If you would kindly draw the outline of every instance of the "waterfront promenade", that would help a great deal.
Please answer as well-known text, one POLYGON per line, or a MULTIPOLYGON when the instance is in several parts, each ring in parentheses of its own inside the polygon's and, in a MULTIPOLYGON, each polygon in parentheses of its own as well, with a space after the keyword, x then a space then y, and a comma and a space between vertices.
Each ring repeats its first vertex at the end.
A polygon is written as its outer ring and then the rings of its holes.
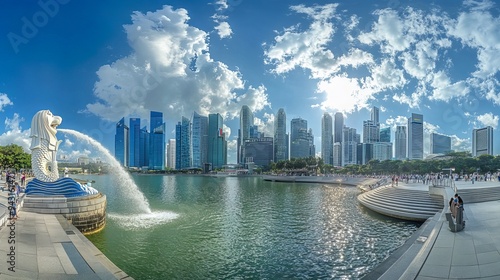
MULTIPOLYGON (((464 230, 456 233, 450 231, 445 215, 449 210, 448 201, 454 192, 450 187, 446 187, 445 208, 428 220, 406 243, 402 248, 363 279, 417 279, 421 280, 454 279, 500 279, 500 240, 497 236, 500 232, 500 222, 498 218, 500 211, 500 200, 483 202, 469 203, 464 198, 464 219, 466 223, 464 230)), ((500 188, 500 182, 494 181, 470 183, 458 181, 456 185, 459 193, 482 188, 500 188)), ((401 184, 397 187, 413 189, 428 190, 428 186, 420 183, 401 184)))
MULTIPOLYGON (((6 221, 0 230, 0 256, 0 279, 133 279, 115 265, 69 222, 62 215, 42 214, 24 212, 20 210, 18 220, 12 226, 10 221, 6 221)), ((7 191, 0 191, 0 217, 6 220, 7 191)))

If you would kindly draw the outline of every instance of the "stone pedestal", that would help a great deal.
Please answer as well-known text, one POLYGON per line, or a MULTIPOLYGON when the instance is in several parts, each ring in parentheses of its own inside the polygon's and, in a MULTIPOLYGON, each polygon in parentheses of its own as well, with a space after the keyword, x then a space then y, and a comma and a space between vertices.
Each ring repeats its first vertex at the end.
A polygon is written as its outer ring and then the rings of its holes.
POLYGON ((61 214, 73 224, 78 230, 84 234, 91 234, 99 231, 104 228, 106 221, 106 196, 100 192, 96 194, 76 197, 52 196, 43 196, 29 195, 25 196, 23 203, 22 211, 46 214, 61 214))

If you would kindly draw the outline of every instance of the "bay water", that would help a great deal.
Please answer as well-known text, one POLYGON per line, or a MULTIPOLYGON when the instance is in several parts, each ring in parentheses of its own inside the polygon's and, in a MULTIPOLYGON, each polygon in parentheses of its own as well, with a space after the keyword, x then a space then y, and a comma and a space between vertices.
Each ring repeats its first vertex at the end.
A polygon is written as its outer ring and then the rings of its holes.
POLYGON ((102 231, 88 237, 108 258, 129 275, 136 279, 360 279, 383 261, 407 239, 421 225, 379 215, 365 208, 357 202, 356 197, 360 191, 356 187, 318 184, 267 182, 258 177, 213 177, 190 175, 132 175, 133 179, 150 204, 151 214, 129 214, 133 205, 113 177, 109 175, 87 175, 74 178, 96 181, 92 186, 107 195, 107 225, 102 231))

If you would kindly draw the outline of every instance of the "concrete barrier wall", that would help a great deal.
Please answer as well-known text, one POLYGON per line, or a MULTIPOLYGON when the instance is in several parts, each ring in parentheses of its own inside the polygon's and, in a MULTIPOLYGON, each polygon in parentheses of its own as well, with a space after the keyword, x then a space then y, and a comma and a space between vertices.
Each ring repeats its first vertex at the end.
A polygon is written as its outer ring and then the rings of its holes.
POLYGON ((78 230, 84 234, 88 234, 96 232, 104 228, 106 221, 106 196, 102 193, 81 197, 68 198, 64 197, 29 196, 25 196, 23 211, 45 214, 61 214, 73 224, 78 230))

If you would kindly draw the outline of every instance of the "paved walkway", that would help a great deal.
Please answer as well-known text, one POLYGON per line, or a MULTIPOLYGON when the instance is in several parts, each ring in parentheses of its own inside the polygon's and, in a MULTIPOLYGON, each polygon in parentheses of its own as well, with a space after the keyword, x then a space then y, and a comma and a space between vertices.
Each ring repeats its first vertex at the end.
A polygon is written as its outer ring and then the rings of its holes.
MULTIPOLYGON (((0 230, 0 257, 0 275, 0 279, 132 279, 109 260, 82 234, 61 215, 40 214, 25 212, 19 211, 20 218, 14 222, 8 221, 0 230)), ((0 210, 5 209, 7 192, 0 192, 0 210)))
MULTIPOLYGON (((411 244, 405 244, 408 250, 398 260, 394 260, 392 267, 386 269, 385 273, 377 279, 416 279, 421 280, 454 279, 500 279, 500 201, 473 203, 464 202, 464 218, 466 225, 463 231, 454 233, 449 228, 444 213, 449 211, 447 201, 445 205, 445 210, 430 220, 431 228, 417 233, 411 244)), ((496 187, 500 186, 500 182, 477 182, 473 184, 469 182, 457 182, 458 194, 462 190, 469 188, 475 188, 496 187)), ((417 183, 399 185, 404 188, 423 189, 428 187, 417 183)), ((447 186, 446 192, 449 198, 453 195, 453 190, 447 186)))

